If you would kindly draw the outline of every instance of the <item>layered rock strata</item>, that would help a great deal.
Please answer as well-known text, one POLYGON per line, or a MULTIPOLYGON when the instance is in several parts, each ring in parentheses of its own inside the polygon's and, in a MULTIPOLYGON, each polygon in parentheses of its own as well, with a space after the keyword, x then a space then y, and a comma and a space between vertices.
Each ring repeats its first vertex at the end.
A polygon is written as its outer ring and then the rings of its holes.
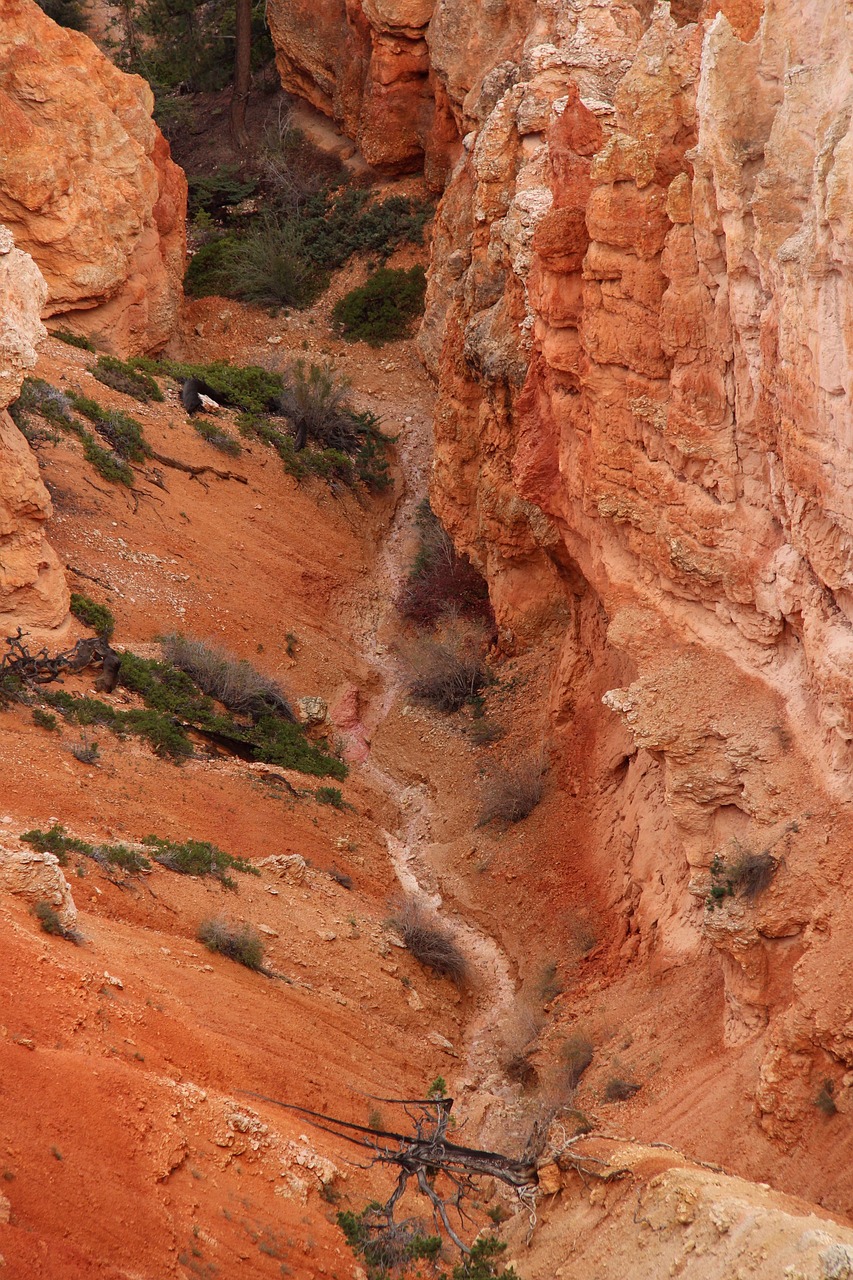
POLYGON ((45 538, 45 523, 51 512, 51 503, 31 450, 4 408, 17 398, 23 378, 36 361, 36 347, 46 334, 39 315, 47 294, 46 282, 30 257, 15 246, 11 232, 0 225, 0 631, 3 636, 13 634, 19 625, 27 630, 57 627, 68 616, 69 596, 60 562, 45 538))
POLYGON ((56 26, 32 0, 5 0, 0 17, 0 218, 12 231, 18 246, 33 256, 49 286, 44 315, 60 317, 75 330, 97 338, 101 347, 124 354, 155 349, 165 343, 173 331, 180 303, 185 254, 186 183, 182 171, 171 161, 168 145, 152 119, 153 96, 145 80, 119 72, 85 35, 56 26))
MULTIPOLYGON (((623 918, 622 963, 641 955, 662 966, 683 962, 712 944, 719 950, 726 982, 724 1034, 729 1045, 765 1038, 757 1108, 772 1133, 807 1116, 821 1075, 841 1087, 853 1067, 852 992, 844 957, 851 941, 840 914, 853 889, 846 857, 853 792, 853 506, 848 445, 853 377, 848 301, 851 291, 851 37, 843 9, 829 0, 735 0, 727 4, 523 3, 480 6, 440 0, 422 29, 430 57, 417 93, 432 85, 459 142, 444 149, 456 161, 439 209, 421 347, 438 384, 434 502, 443 519, 488 575, 505 649, 560 638, 550 707, 556 742, 583 735, 583 835, 613 908, 623 918)), ((339 72, 340 41, 329 31, 322 72, 306 57, 292 22, 281 58, 360 141, 373 82, 367 74, 346 87, 339 72)), ((333 6, 348 39, 373 7, 333 6)))

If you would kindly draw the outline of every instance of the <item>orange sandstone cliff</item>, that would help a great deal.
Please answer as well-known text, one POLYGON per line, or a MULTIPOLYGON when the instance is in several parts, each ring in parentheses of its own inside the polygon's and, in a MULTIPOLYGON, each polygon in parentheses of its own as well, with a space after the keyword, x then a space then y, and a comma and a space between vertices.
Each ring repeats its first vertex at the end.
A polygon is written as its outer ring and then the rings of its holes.
POLYGON ((185 251, 186 179, 170 158, 168 146, 152 119, 153 95, 145 80, 119 72, 85 35, 56 26, 32 0, 5 0, 0 13, 0 220, 10 228, 18 246, 33 257, 48 285, 44 316, 62 316, 74 329, 97 338, 102 348, 125 354, 161 348, 174 330, 180 303, 185 251))
MULTIPOLYGON (((826 0, 731 4, 523 3, 474 6, 458 0, 422 7, 325 2, 326 39, 312 46, 291 5, 269 5, 284 81, 338 118, 376 164, 435 163, 435 120, 441 116, 442 154, 453 167, 439 207, 421 349, 438 387, 433 497, 442 518, 487 572, 505 653, 553 643, 549 740, 566 798, 566 834, 551 851, 557 870, 579 840, 620 927, 619 965, 666 970, 716 954, 724 989, 722 1043, 754 1061, 746 1110, 773 1140, 789 1142, 809 1124, 819 1080, 829 1078, 843 1106, 853 1079, 853 992, 848 925, 853 663, 850 322, 850 36, 842 9, 826 0), (757 892, 728 892, 725 878, 748 860, 768 873, 757 892), (381 155, 370 122, 380 102, 408 103, 402 129, 388 111, 381 155), (383 79, 386 47, 411 60, 414 42, 430 59, 383 79)), ((825 1173, 844 1177, 830 1156, 825 1173)))

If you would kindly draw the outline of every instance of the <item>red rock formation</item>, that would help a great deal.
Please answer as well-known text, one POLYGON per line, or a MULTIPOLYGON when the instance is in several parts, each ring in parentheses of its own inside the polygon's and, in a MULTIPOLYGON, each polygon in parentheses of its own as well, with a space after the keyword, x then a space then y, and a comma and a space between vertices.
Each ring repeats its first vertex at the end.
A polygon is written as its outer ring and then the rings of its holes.
MULTIPOLYGON (((853 890, 841 851, 851 833, 837 804, 853 799, 852 482, 848 444, 853 361, 846 302, 851 267, 848 31, 830 0, 672 4, 472 5, 444 0, 425 26, 432 83, 464 143, 438 215, 421 351, 438 382, 434 500, 446 523, 487 572, 505 647, 564 633, 550 697, 555 733, 584 731, 596 743, 590 763, 593 840, 620 869, 610 902, 624 916, 624 956, 674 964, 713 943, 726 977, 725 1033, 729 1044, 764 1036, 765 1057, 758 1106, 771 1130, 804 1113, 813 1061, 840 1071, 853 1067, 845 1031, 853 991, 826 991, 826 977, 850 939, 837 922, 837 903, 853 890), (719 910, 707 910, 713 858, 731 867, 743 851, 768 850, 780 871, 771 889, 750 900, 726 895, 719 910)), ((278 24, 286 83, 309 93, 370 149, 377 33, 401 22, 402 7, 339 4, 314 65, 305 55, 307 24, 278 24), (345 79, 340 32, 362 70, 345 79)), ((421 98, 428 72, 419 63, 417 98, 409 96, 407 163, 430 145, 421 98)), ((390 115, 389 134, 401 140, 406 130, 390 115)))
POLYGON ((168 146, 151 118, 153 99, 148 84, 115 68, 83 34, 57 27, 32 0, 6 0, 0 15, 0 219, 10 227, 20 248, 31 254, 49 284, 45 315, 73 315, 73 328, 96 337, 103 347, 123 353, 154 349, 164 344, 173 330, 180 302, 185 250, 186 183, 182 171, 171 161, 168 146))

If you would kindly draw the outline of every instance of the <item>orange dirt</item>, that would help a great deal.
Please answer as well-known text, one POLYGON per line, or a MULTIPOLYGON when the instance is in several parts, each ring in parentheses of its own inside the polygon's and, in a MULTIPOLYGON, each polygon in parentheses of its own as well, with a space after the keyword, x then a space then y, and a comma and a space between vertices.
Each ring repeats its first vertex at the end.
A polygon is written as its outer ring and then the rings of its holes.
MULTIPOLYGON (((351 746, 370 739, 370 753, 341 786, 349 808, 337 811, 310 798, 318 780, 287 773, 298 799, 268 770, 198 758, 179 768, 157 759, 144 745, 98 733, 101 764, 83 766, 68 753, 76 731, 47 734, 20 705, 0 715, 0 763, 5 781, 0 822, 10 837, 55 819, 86 839, 135 840, 149 834, 207 839, 255 861, 273 854, 300 854, 310 863, 302 881, 240 875, 238 893, 160 869, 120 884, 85 859, 66 868, 86 941, 79 949, 43 934, 21 899, 0 899, 3 996, 0 1035, 0 1191, 11 1207, 0 1241, 7 1277, 356 1276, 359 1268, 334 1224, 335 1198, 356 1208, 387 1189, 387 1179, 356 1167, 342 1144, 266 1098, 365 1122, 381 1096, 416 1096, 440 1073, 457 1093, 467 1141, 518 1152, 548 1100, 561 1099, 560 1045, 569 1033, 588 1035, 597 1052, 577 1098, 612 1130, 679 1143, 686 1151, 848 1210, 850 1191, 820 1129, 785 1156, 751 1125, 755 1048, 723 1054, 720 973, 715 958, 658 973, 620 957, 607 908, 607 866, 584 838, 594 783, 584 775, 590 744, 574 739, 551 753, 544 802, 528 821, 505 832, 477 827, 477 771, 487 760, 536 754, 544 740, 548 655, 497 657, 501 684, 488 693, 489 712, 508 732, 499 744, 474 750, 463 733, 464 714, 449 721, 405 702, 391 599, 408 549, 406 522, 428 473, 430 388, 409 342, 374 351, 337 342, 326 328, 331 301, 364 269, 353 265, 312 313, 282 319, 217 298, 187 305, 180 355, 282 367, 288 357, 328 356, 351 378, 358 405, 374 409, 398 440, 395 493, 381 500, 334 496, 317 480, 298 487, 267 447, 251 442, 239 459, 223 461, 193 430, 172 390, 165 405, 141 406, 91 380, 92 356, 51 340, 35 373, 135 414, 155 449, 190 463, 230 467, 249 484, 164 471, 166 491, 141 480, 136 498, 100 480, 69 441, 43 445, 38 456, 56 506, 49 533, 75 588, 107 602, 117 617, 116 644, 154 653, 155 636, 176 629, 223 643, 284 683, 293 696, 320 695, 333 706, 347 688, 359 689, 359 717, 342 735, 351 746), (394 945, 383 925, 399 886, 388 849, 454 921, 481 977, 465 998, 394 945), (206 953, 194 937, 200 919, 223 913, 263 929, 274 979, 206 953), (501 1065, 535 1039, 530 1054, 540 1085, 528 1093, 506 1079, 501 1065), (632 1101, 601 1107, 602 1088, 612 1074, 629 1074, 644 1086, 632 1101), (333 868, 353 878, 350 891, 327 874, 333 868), (294 658, 287 657, 288 632, 298 637, 294 658)), ((89 690, 86 674, 66 686, 89 690)))

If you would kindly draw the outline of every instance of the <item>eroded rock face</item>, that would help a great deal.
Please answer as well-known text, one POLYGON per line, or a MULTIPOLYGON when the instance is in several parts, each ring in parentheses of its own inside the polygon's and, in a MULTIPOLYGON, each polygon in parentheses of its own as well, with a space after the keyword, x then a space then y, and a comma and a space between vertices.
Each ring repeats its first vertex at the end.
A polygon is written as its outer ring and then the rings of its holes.
POLYGON ((600 783, 592 785, 590 823, 623 879, 610 900, 625 916, 625 958, 650 953, 665 965, 688 957, 709 940, 720 952, 726 981, 725 1033, 731 1045, 764 1034, 768 1045, 758 1105, 769 1128, 806 1115, 815 1060, 839 1073, 853 1064, 844 1032, 853 991, 827 988, 826 975, 850 940, 837 915, 853 889, 840 851, 851 836, 844 806, 853 798, 853 596, 849 593, 853 522, 847 441, 853 384, 847 305, 851 273, 849 73, 849 36, 842 13, 827 0, 688 14, 625 4, 540 6, 513 68, 494 67, 463 100, 473 126, 440 208, 422 348, 439 384, 434 503, 458 539, 486 569, 505 642, 537 643, 547 629, 565 634, 551 694, 555 731, 584 727, 596 735, 600 783), (742 894, 734 867, 766 850, 778 875, 751 899, 742 894))
POLYGON ((45 538, 44 525, 51 512, 51 503, 31 450, 5 410, 5 406, 17 398, 23 378, 36 361, 36 346, 46 334, 39 315, 48 291, 39 269, 27 254, 16 248, 10 231, 0 225, 0 630, 4 636, 15 633, 16 627, 47 629, 60 625, 68 614, 69 595, 60 562, 45 538))
POLYGON ((185 252, 186 183, 182 172, 170 159, 169 148, 152 119, 153 98, 148 84, 115 68, 85 35, 56 26, 32 0, 5 0, 0 17, 0 218, 13 232, 17 246, 33 256, 48 285, 45 316, 73 315, 72 327, 97 338, 101 346, 124 355, 163 346, 173 330, 180 301, 185 252))
POLYGON ((68 884, 55 855, 10 847, 0 849, 0 890, 20 897, 33 906, 40 902, 46 902, 56 913, 63 927, 72 931, 77 925, 77 910, 68 884))

